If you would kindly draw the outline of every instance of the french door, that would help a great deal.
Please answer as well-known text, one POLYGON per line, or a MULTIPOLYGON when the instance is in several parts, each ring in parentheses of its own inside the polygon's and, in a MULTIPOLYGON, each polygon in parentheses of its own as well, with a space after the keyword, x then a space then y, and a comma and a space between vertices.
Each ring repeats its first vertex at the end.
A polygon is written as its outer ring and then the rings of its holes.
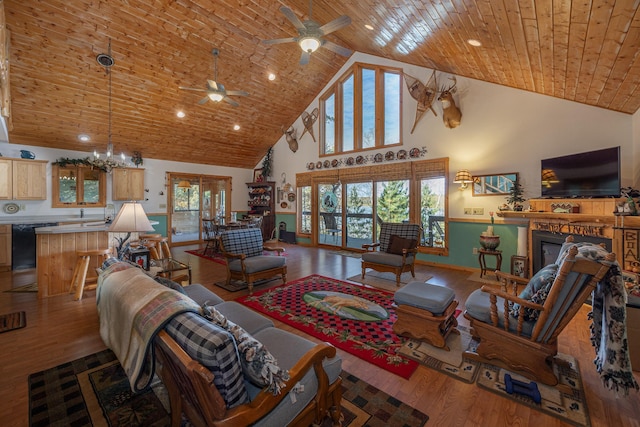
POLYGON ((169 173, 170 190, 168 196, 171 203, 171 208, 168 220, 168 232, 171 244, 178 245, 201 243, 203 240, 202 219, 228 219, 230 208, 231 177, 223 177, 204 175, 193 175, 177 173, 169 173))

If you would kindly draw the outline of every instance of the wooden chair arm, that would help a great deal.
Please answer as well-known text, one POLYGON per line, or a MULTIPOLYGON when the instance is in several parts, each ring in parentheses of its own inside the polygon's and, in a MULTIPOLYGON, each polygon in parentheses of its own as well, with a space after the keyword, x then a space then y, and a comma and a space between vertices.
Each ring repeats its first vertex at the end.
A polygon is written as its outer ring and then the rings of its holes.
POLYGON ((373 243, 371 244, 364 244, 363 243, 362 248, 367 250, 368 251, 375 251, 380 245, 380 243, 373 243))
POLYGON ((483 285, 481 288, 482 291, 502 298, 506 301, 516 303, 522 306, 541 311, 545 308, 541 305, 521 298, 517 296, 496 288, 489 285, 483 285))
POLYGON ((324 343, 317 345, 311 349, 289 370, 290 378, 286 383, 279 395, 275 396, 270 392, 264 389, 249 403, 228 410, 223 419, 219 421, 216 425, 233 427, 241 425, 248 425, 253 423, 272 411, 284 398, 289 398, 288 394, 309 370, 312 366, 318 378, 318 386, 317 395, 320 396, 327 393, 329 384, 327 375, 322 365, 325 358, 333 358, 336 354, 336 348, 328 344, 324 343))
POLYGON ((285 248, 283 247, 267 246, 263 246, 263 250, 268 251, 274 252, 274 251, 278 253, 278 255, 279 257, 281 253, 285 251, 285 248))
POLYGON ((223 252, 222 254, 225 258, 232 259, 240 259, 243 261, 245 258, 246 260, 246 254, 239 254, 227 252, 223 252))

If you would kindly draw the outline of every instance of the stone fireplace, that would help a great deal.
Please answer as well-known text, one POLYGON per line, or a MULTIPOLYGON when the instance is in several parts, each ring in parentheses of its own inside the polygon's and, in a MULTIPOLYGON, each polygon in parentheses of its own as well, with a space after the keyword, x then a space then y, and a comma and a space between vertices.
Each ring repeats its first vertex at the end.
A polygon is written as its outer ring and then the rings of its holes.
MULTIPOLYGON (((533 230, 531 239, 532 273, 533 274, 545 266, 554 263, 559 253, 560 249, 566 238, 570 234, 560 233, 554 233, 546 231, 533 230)), ((605 237, 583 236, 574 235, 574 242, 587 242, 599 244, 604 243, 608 251, 612 251, 612 240, 605 237)))

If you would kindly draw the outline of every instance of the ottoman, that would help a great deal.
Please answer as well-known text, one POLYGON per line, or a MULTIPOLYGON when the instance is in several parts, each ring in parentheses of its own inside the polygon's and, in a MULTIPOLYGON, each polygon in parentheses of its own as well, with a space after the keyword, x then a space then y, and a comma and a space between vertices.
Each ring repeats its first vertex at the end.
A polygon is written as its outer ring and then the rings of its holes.
POLYGON ((451 332, 460 333, 456 328, 458 324, 454 314, 459 302, 455 300, 455 294, 450 288, 414 281, 396 291, 394 298, 397 308, 397 319, 393 326, 394 332, 399 335, 424 341, 436 347, 450 351, 445 340, 451 332))

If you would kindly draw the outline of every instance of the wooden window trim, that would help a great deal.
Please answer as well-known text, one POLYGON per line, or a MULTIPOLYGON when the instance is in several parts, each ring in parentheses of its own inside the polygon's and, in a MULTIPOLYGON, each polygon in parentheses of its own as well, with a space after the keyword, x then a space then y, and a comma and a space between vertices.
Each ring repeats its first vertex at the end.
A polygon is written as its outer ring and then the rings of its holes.
POLYGON ((320 132, 319 157, 335 156, 341 154, 350 154, 399 146, 403 145, 402 134, 402 126, 403 116, 402 112, 403 98, 403 77, 401 68, 361 63, 356 62, 344 73, 319 97, 320 107, 320 132), (400 140, 397 144, 384 145, 384 73, 398 74, 400 78, 399 82, 400 140), (363 108, 362 103, 362 69, 374 70, 375 74, 376 112, 375 123, 376 135, 374 147, 363 148, 362 119, 363 108), (354 87, 354 149, 350 151, 343 151, 342 124, 342 117, 344 109, 342 95, 342 84, 353 75, 354 87), (325 153, 326 126, 324 102, 333 95, 334 96, 335 116, 334 153, 325 153))
POLYGON ((52 165, 52 208, 92 207, 106 207, 106 173, 103 171, 99 171, 99 201, 96 203, 88 203, 80 200, 82 199, 84 189, 83 185, 81 185, 84 179, 84 173, 81 172, 91 167, 85 166, 70 166, 60 167, 57 165, 52 165), (77 179, 76 188, 76 202, 72 203, 65 203, 60 201, 59 187, 60 171, 61 169, 66 170, 75 170, 77 179))

